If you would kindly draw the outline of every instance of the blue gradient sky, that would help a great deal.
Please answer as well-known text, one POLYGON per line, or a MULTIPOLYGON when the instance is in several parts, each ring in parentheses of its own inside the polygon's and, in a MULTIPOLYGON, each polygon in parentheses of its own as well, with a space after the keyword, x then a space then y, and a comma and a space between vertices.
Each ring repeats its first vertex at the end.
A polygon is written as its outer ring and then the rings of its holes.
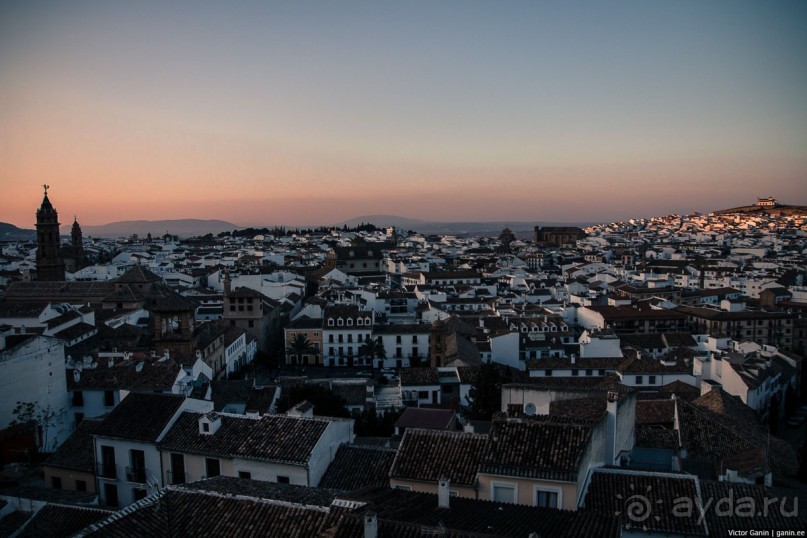
POLYGON ((39 2, 0 2, 0 220, 31 228, 45 181, 64 222, 74 213, 86 224, 142 218, 222 218, 241 224, 321 224, 364 214, 388 213, 437 220, 615 220, 638 216, 721 209, 771 195, 788 203, 807 204, 807 2, 679 1, 541 2, 537 1, 257 2, 39 2))

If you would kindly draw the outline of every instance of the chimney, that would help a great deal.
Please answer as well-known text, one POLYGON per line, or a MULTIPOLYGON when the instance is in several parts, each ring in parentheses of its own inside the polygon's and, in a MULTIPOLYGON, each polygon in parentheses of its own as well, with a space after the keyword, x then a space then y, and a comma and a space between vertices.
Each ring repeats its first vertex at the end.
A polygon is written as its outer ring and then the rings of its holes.
POLYGON ((606 465, 613 465, 616 455, 616 432, 617 420, 618 392, 609 391, 607 395, 606 431, 604 451, 604 459, 606 465))
POLYGON ((364 538, 378 538, 378 525, 377 514, 371 510, 370 512, 366 513, 364 517, 364 538))
POLYGON ((576 362, 576 354, 572 353, 571 356, 571 364, 573 364, 573 366, 576 362))
POLYGON ((441 477, 438 482, 438 507, 448 509, 450 508, 450 480, 446 477, 441 477))

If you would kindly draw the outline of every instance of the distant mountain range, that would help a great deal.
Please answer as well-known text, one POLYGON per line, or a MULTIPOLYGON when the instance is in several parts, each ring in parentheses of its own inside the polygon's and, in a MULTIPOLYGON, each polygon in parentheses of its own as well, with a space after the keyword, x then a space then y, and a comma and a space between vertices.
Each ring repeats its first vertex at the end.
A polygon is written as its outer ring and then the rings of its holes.
MULTIPOLYGON (((127 237, 135 234, 142 238, 146 237, 150 233, 154 238, 161 237, 167 234, 185 237, 201 236, 211 233, 215 235, 222 232, 235 230, 241 228, 230 222, 219 220, 183 219, 177 220, 161 220, 151 221, 145 220, 123 221, 94 226, 82 226, 82 232, 85 237, 127 237)), ((70 233, 70 226, 62 226, 62 233, 70 233)))
POLYGON ((25 229, 19 228, 10 223, 0 222, 0 241, 21 241, 36 240, 36 231, 32 229, 25 229))

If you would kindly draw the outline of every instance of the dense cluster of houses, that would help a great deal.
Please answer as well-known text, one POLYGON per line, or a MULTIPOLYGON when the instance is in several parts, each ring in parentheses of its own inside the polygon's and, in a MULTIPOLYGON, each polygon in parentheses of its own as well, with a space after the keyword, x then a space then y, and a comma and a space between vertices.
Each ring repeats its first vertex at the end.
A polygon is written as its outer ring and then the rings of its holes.
MULTIPOLYGON (((352 536, 516 536, 723 535, 731 529, 804 529, 807 519, 798 508, 799 446, 775 436, 782 419, 800 405, 807 322, 807 217, 770 210, 752 214, 677 215, 580 228, 537 227, 529 240, 505 229, 498 238, 426 236, 393 228, 177 239, 83 239, 74 222, 70 264, 64 264, 53 245, 19 242, 3 245, 0 260, 0 383, 3 462, 22 461, 35 450, 53 454, 43 463, 44 489, 17 487, 0 491, 0 525, 23 537, 45 528, 68 535, 131 535, 136 529, 206 535, 254 534, 352 536), (401 413, 392 438, 357 438, 353 419, 315 415, 311 404, 301 400, 279 414, 277 401, 294 385, 315 384, 337 394, 350 412, 401 413), (467 413, 484 368, 494 364, 501 378, 498 411, 488 420, 475 420, 467 413), (719 514, 707 507, 725 497, 782 503, 750 513, 719 514), (636 515, 626 502, 640 494, 648 512, 636 515)), ((41 209, 43 228, 57 221, 47 196, 41 209)))

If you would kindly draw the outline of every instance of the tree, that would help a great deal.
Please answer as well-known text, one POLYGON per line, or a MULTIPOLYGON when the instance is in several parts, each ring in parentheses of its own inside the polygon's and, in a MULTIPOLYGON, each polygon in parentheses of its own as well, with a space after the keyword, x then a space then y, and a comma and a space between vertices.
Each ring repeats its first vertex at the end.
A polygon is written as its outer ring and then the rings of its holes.
POLYGON ((287 354, 297 359, 295 364, 302 364, 302 357, 305 355, 317 355, 319 350, 310 342, 305 334, 301 333, 295 333, 292 337, 290 344, 286 349, 287 354))
POLYGON ((380 336, 375 339, 368 337, 359 349, 359 356, 369 360, 372 367, 373 359, 379 358, 383 359, 386 358, 386 351, 380 336))
POLYGON ((466 412, 469 419, 478 420, 491 420, 492 416, 501 409, 501 385, 504 380, 497 365, 487 362, 480 367, 475 377, 467 398, 468 402, 466 412))
POLYGON ((57 413, 48 406, 44 408, 40 408, 38 402, 27 402, 17 401, 15 407, 12 411, 12 414, 15 418, 8 424, 11 426, 23 424, 33 424, 36 428, 41 442, 41 446, 47 449, 48 438, 47 438, 50 427, 56 423, 57 413))

